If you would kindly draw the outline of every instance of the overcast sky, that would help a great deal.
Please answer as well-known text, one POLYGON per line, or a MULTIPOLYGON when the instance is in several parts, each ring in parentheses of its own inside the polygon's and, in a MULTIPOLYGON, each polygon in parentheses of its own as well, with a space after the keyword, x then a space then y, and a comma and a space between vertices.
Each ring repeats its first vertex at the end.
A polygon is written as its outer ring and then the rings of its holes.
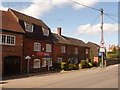
MULTIPOLYGON (((26 14, 43 20, 51 29, 52 32, 56 33, 56 29, 57 27, 61 27, 62 29, 62 34, 67 36, 77 38, 83 40, 84 42, 88 42, 89 41, 94 42, 98 44, 100 44, 100 36, 101 32, 100 27, 100 11, 99 11, 76 4, 70 1, 75 1, 82 4, 98 9, 102 8, 104 9, 104 13, 106 13, 115 19, 118 20, 118 2, 111 2, 107 0, 109 2, 103 1, 105 2, 100 2, 100 0, 60 0, 31 0, 31 2, 29 2, 25 0, 22 2, 8 2, 6 1, 6 2, 2 2, 1 6, 0 4, 0 9, 5 10, 7 10, 7 8, 11 8, 26 14)), ((105 15, 104 16, 104 32, 105 44, 108 48, 108 46, 113 44, 117 45, 118 43, 118 25, 117 21, 114 20, 105 15)))

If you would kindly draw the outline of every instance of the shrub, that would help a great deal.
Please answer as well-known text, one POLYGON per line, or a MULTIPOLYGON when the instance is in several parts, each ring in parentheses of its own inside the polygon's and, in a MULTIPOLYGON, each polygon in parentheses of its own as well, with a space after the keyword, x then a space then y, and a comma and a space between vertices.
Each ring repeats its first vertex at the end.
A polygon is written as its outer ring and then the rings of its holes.
POLYGON ((108 58, 117 58, 119 56, 116 54, 110 54, 109 53, 108 58))
POLYGON ((53 62, 53 70, 60 70, 61 68, 61 63, 59 63, 55 62, 54 64, 53 62))
POLYGON ((67 70, 68 68, 68 64, 65 62, 61 62, 61 69, 67 70))
POLYGON ((83 68, 87 67, 86 66, 86 61, 85 60, 81 60, 82 69, 83 68))
POLYGON ((69 64, 69 69, 72 70, 79 69, 78 65, 73 64, 69 64))
POLYGON ((93 62, 93 65, 94 67, 98 67, 98 63, 97 62, 93 62))

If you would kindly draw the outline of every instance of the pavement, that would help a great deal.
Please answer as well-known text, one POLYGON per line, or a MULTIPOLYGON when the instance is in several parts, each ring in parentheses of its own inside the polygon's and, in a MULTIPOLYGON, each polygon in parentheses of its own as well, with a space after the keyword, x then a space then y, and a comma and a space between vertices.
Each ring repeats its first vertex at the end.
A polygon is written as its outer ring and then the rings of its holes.
POLYGON ((118 65, 113 65, 108 67, 107 67, 100 69, 102 68, 95 68, 79 70, 67 71, 63 71, 59 73, 57 72, 58 73, 44 74, 39 74, 27 77, 20 78, 14 79, 3 80, 1 86, 2 84, 2 88, 22 88, 20 87, 25 88, 118 88, 118 65))

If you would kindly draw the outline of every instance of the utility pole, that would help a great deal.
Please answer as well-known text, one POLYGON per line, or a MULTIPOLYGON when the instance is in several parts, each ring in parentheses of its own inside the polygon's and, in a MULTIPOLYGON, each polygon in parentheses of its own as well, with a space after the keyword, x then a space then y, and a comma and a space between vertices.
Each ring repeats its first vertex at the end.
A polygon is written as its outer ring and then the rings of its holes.
POLYGON ((102 61, 102 68, 104 65, 104 54, 105 50, 104 43, 105 45, 104 39, 103 26, 103 9, 102 8, 100 9, 101 13, 101 40, 100 45, 101 43, 100 50, 100 51, 102 55, 101 59, 102 61))

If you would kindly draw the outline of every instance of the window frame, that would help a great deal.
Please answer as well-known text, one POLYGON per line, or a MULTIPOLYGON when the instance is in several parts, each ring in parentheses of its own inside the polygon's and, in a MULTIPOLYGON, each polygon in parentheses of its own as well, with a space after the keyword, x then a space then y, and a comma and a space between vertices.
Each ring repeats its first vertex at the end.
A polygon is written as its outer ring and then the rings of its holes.
POLYGON ((0 34, 0 40, 1 38, 0 44, 3 45, 15 45, 16 41, 16 36, 4 34, 0 34), (5 36, 5 42, 3 44, 3 36, 5 36), (13 41, 15 42, 12 43, 11 39, 12 41, 11 37, 12 39, 13 37, 13 41), (9 40, 9 44, 8 41, 8 37, 10 37, 9 40))
POLYGON ((34 67, 34 69, 41 68, 41 60, 39 59, 34 59, 33 69, 34 67), (39 61, 39 67, 35 67, 35 61, 39 61))
POLYGON ((34 42, 34 51, 41 51, 41 43, 37 42, 34 42), (39 49, 40 50, 36 49, 35 45, 36 46, 37 43, 39 45, 39 49))
POLYGON ((75 49, 74 53, 77 54, 79 53, 78 48, 76 46, 75 48, 74 51, 75 49))
POLYGON ((51 53, 52 51, 52 45, 50 44, 46 44, 46 52, 47 52, 51 53))
POLYGON ((32 24, 26 23, 25 21, 25 31, 29 32, 33 32, 34 25, 32 24), (31 26, 31 30, 26 28, 27 26, 28 24, 30 29, 31 26))
POLYGON ((46 58, 42 58, 42 67, 46 67, 47 66, 47 62, 46 58), (44 66, 43 63, 43 59, 44 61, 44 66))
POLYGON ((61 48, 61 53, 66 53, 66 46, 62 45, 61 48))
POLYGON ((49 29, 42 28, 43 32, 44 37, 45 36, 49 36, 50 34, 50 33, 49 29), (47 30, 47 35, 46 33, 47 30))
POLYGON ((87 55, 89 52, 89 51, 86 47, 85 52, 87 55))

